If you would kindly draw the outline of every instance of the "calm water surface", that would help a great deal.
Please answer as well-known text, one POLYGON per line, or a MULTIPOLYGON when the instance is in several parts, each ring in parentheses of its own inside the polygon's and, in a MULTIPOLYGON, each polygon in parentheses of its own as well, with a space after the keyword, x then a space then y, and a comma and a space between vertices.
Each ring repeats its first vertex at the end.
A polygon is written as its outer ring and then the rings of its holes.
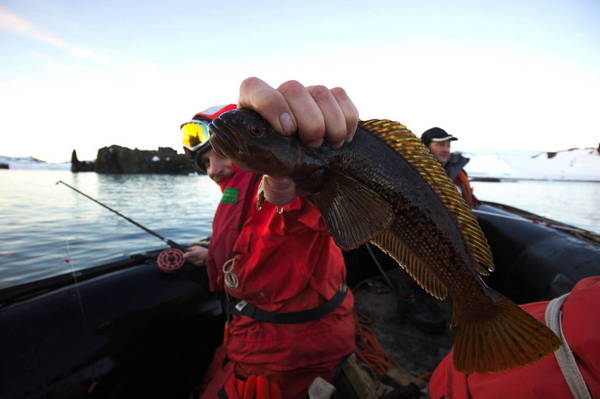
MULTIPOLYGON (((167 238, 183 244, 205 237, 210 234, 212 216, 220 197, 218 187, 205 176, 123 175, 100 175, 93 173, 73 174, 69 171, 37 170, 0 170, 0 288, 101 264, 116 257, 166 247, 161 241, 63 185, 56 185, 55 181, 62 180, 167 238)), ((574 183, 521 181, 504 183, 474 183, 475 194, 481 199, 504 203, 600 233, 600 183, 574 183)))
POLYGON ((185 244, 210 235, 212 217, 220 196, 219 188, 205 176, 153 175, 101 175, 94 173, 73 174, 69 171, 37 170, 0 170, 0 288, 20 283, 97 265, 116 257, 167 246, 162 241, 65 186, 55 184, 57 180, 62 180, 139 223, 176 242, 185 244))
POLYGON ((479 199, 501 203, 519 208, 556 220, 598 233, 600 233, 600 183, 584 182, 529 181, 511 181, 502 183, 473 182, 474 193, 479 199))

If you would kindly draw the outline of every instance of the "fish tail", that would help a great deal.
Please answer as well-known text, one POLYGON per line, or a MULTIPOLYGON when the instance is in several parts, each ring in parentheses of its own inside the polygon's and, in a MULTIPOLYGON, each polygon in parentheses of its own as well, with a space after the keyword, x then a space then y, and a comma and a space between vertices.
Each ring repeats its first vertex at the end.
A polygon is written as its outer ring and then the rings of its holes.
POLYGON ((550 329, 509 300, 502 297, 493 316, 485 319, 473 320, 464 320, 455 314, 454 321, 455 335, 453 361, 456 369, 464 373, 493 373, 507 370, 516 367, 531 364, 552 353, 560 347, 560 340, 550 329))

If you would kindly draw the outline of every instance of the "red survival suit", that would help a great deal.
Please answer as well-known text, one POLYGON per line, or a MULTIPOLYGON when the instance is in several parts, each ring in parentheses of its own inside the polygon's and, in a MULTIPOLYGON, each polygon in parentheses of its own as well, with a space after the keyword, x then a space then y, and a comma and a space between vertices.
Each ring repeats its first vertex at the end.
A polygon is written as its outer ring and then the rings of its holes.
MULTIPOLYGON (((258 176, 234 168, 235 172, 231 179, 221 185, 224 195, 215 215, 207 265, 212 288, 224 289, 233 301, 243 300, 267 312, 280 313, 295 312, 317 308, 338 293, 346 277, 343 255, 330 236, 318 210, 304 199, 296 198, 279 213, 272 204, 265 202, 259 211, 256 206, 258 176)), ((279 386, 285 398, 304 398, 309 384, 317 375, 331 381, 340 362, 355 349, 355 334, 352 293, 347 292, 340 305, 322 317, 307 322, 286 324, 263 322, 241 315, 233 315, 229 324, 229 340, 219 348, 205 378, 203 398, 214 398, 224 393, 231 399, 239 397, 235 391, 236 375, 242 379, 254 375, 264 375, 279 386)))
MULTIPOLYGON (((493 399, 516 398, 536 398, 553 399, 573 397, 554 355, 548 356, 534 364, 495 374, 465 374, 454 370, 451 352, 437 367, 430 381, 429 390, 432 399, 456 399, 479 398, 493 399)), ((592 398, 600 398, 600 277, 590 277, 580 281, 573 289, 563 304, 562 327, 564 335, 573 353, 579 369, 588 388, 592 398)), ((548 302, 537 302, 521 306, 544 324, 544 315, 548 302)))
POLYGON ((474 196, 472 187, 471 187, 468 176, 464 170, 460 170, 457 175, 454 179, 454 183, 459 190, 461 195, 466 202, 470 208, 474 208, 478 203, 478 199, 474 196))

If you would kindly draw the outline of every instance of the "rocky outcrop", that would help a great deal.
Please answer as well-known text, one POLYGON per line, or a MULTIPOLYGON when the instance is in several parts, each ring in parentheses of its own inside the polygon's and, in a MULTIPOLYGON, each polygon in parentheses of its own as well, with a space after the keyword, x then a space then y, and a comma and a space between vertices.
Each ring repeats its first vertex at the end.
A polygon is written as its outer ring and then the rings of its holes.
POLYGON ((95 162, 91 161, 79 161, 75 150, 72 151, 71 160, 71 171, 74 172, 82 172, 95 171, 95 162))
POLYGON ((9 169, 9 164, 4 163, 0 163, 0 169, 9 169))
POLYGON ((108 147, 104 147, 98 150, 96 162, 82 162, 78 161, 75 151, 72 155, 72 166, 71 170, 74 172, 85 171, 94 171, 98 173, 113 174, 187 174, 195 171, 190 160, 185 155, 179 154, 172 148, 164 147, 159 147, 158 151, 148 150, 131 149, 115 145, 108 147))

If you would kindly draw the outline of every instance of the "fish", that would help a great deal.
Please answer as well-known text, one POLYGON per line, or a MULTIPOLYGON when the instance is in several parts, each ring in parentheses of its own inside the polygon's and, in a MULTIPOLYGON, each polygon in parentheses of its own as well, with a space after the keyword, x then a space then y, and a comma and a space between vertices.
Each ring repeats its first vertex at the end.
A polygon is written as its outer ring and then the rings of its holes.
POLYGON ((533 363, 554 352, 561 345, 558 337, 548 328, 504 296, 486 285, 481 276, 490 274, 494 268, 490 248, 477 220, 441 166, 417 137, 401 123, 384 119, 361 120, 352 140, 335 149, 326 142, 318 148, 307 147, 297 136, 282 136, 257 113, 248 109, 237 109, 221 115, 210 124, 210 141, 213 148, 247 171, 277 177, 289 176, 306 199, 316 206, 337 245, 344 250, 354 249, 368 242, 374 244, 390 256, 415 279, 424 290, 437 299, 451 297, 453 310, 450 326, 454 332, 453 361, 456 369, 465 373, 494 373, 533 363))

